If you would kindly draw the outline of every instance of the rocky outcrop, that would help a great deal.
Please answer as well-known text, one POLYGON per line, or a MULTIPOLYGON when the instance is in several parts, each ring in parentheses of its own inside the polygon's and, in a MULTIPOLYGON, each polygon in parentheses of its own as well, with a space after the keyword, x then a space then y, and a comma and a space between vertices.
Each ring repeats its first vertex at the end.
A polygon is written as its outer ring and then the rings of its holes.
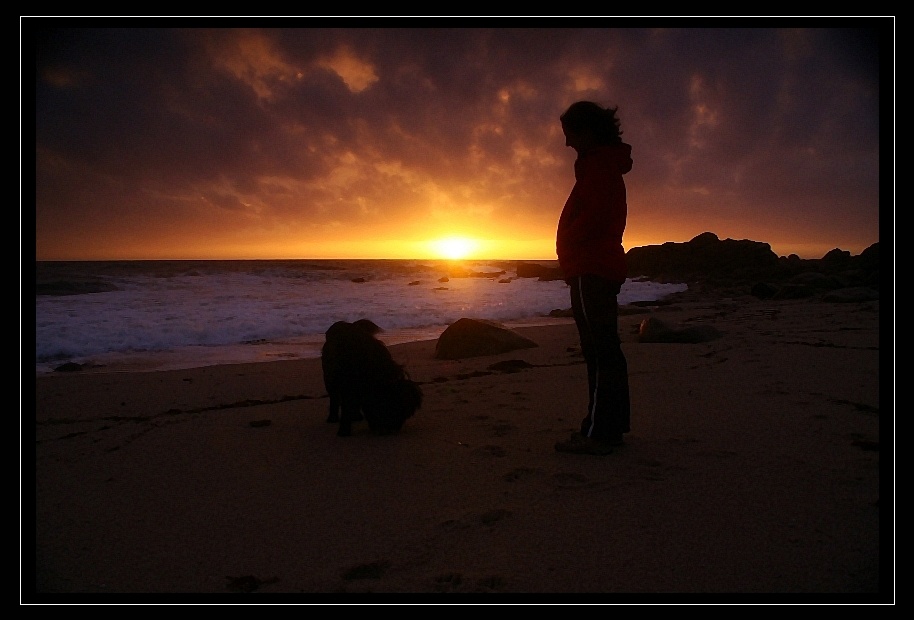
POLYGON ((828 298, 834 301, 871 296, 878 299, 879 277, 879 243, 875 243, 856 256, 839 249, 833 249, 820 259, 802 259, 795 255, 779 258, 766 243, 748 240, 719 239, 714 233, 705 232, 684 243, 667 242, 661 245, 634 247, 627 252, 628 272, 632 278, 641 277, 657 281, 699 283, 708 285, 745 287, 746 291, 759 298, 785 299, 806 297, 849 288, 868 288, 870 292, 858 291, 853 295, 832 295, 828 298))
POLYGON ((556 266, 547 266, 536 263, 520 261, 516 263, 516 274, 518 278, 536 278, 541 281, 545 281, 560 280, 564 279, 564 275, 560 267, 556 266))
POLYGON ((626 254, 629 277, 647 277, 651 279, 663 278, 673 280, 686 281, 710 278, 726 279, 741 278, 755 279, 767 277, 778 270, 778 257, 771 249, 769 244, 747 240, 720 239, 713 233, 705 232, 684 243, 668 242, 658 246, 644 246, 631 248, 626 254))
POLYGON ((451 360, 499 354, 514 350, 537 347, 537 343, 525 337, 497 322, 481 319, 461 318, 446 328, 436 343, 435 358, 451 360))

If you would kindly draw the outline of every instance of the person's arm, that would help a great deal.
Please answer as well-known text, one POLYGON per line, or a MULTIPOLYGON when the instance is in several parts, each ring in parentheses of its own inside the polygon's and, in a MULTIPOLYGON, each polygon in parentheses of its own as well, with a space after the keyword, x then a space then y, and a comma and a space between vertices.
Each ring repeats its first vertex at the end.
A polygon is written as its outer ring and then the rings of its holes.
POLYGON ((624 185, 619 171, 607 166, 605 161, 596 160, 591 161, 583 160, 577 171, 577 180, 570 198, 572 203, 568 219, 564 224, 563 237, 564 242, 570 245, 585 246, 594 240, 605 240, 608 236, 621 241, 624 230, 626 202, 624 185))

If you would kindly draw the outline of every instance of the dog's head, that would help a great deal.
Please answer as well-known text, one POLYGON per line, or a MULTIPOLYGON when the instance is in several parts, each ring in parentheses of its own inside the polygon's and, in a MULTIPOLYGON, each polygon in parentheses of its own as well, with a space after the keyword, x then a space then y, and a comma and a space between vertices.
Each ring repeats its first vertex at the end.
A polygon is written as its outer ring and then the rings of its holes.
POLYGON ((369 319, 360 319, 352 323, 352 327, 373 336, 383 331, 382 328, 369 319))
POLYGON ((405 376, 386 385, 375 393, 369 396, 363 406, 366 420, 373 431, 379 434, 387 434, 394 433, 400 430, 407 419, 413 416, 422 405, 423 395, 420 385, 405 376))
POLYGON ((345 321, 338 321, 332 324, 325 332, 325 339, 329 342, 355 336, 373 336, 383 331, 381 327, 368 319, 360 319, 352 323, 345 321))
POLYGON ((391 390, 394 395, 394 400, 400 403, 401 411, 409 414, 404 417, 410 417, 421 407, 423 399, 423 393, 418 383, 406 377, 398 380, 391 386, 391 390))

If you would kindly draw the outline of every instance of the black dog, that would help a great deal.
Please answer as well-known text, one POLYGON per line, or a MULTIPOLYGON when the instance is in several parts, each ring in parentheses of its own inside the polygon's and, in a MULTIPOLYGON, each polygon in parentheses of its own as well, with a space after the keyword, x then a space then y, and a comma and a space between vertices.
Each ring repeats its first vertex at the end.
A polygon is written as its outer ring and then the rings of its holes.
POLYGON ((374 337, 381 329, 370 320, 362 319, 352 323, 341 321, 334 323, 326 332, 321 357, 324 381, 330 400, 327 423, 339 423, 338 436, 350 436, 352 422, 364 419, 375 434, 390 434, 398 432, 406 420, 421 407, 423 394, 417 383, 409 379, 403 365, 396 363, 384 343, 374 337))

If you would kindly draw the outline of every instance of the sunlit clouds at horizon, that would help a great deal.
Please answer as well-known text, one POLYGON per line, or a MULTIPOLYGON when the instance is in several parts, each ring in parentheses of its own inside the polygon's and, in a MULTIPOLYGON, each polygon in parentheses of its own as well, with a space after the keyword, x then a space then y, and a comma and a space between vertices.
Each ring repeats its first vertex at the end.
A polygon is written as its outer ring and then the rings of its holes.
POLYGON ((703 232, 770 243, 775 253, 815 258, 837 247, 857 254, 879 239, 879 49, 878 33, 892 35, 892 20, 874 20, 883 30, 809 29, 385 29, 27 29, 43 21, 23 19, 23 50, 36 38, 36 260, 299 258, 554 258, 554 228, 573 179, 574 152, 566 146, 557 117, 574 101, 585 99, 619 107, 624 139, 633 145, 634 168, 627 177, 629 216, 624 247, 686 241, 703 232))

